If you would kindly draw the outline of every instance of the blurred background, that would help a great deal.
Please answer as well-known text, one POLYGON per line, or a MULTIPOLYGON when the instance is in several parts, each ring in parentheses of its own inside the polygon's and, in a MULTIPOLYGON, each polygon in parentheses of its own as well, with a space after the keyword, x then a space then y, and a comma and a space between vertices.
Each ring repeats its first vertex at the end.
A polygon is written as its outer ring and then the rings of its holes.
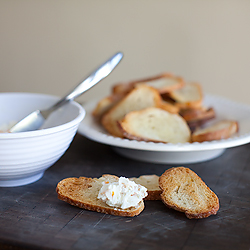
POLYGON ((249 92, 250 88, 249 78, 250 54, 250 1, 244 0, 181 0, 177 1, 163 0, 128 0, 124 1, 110 0, 41 0, 0 0, 0 92, 31 92, 44 93, 62 96, 75 86, 98 66, 116 52, 121 51, 125 54, 123 60, 110 76, 76 100, 81 102, 102 97, 109 94, 111 86, 118 82, 133 80, 156 75, 163 72, 169 72, 182 77, 187 81, 199 82, 203 87, 205 93, 220 95, 241 102, 250 104, 249 92))

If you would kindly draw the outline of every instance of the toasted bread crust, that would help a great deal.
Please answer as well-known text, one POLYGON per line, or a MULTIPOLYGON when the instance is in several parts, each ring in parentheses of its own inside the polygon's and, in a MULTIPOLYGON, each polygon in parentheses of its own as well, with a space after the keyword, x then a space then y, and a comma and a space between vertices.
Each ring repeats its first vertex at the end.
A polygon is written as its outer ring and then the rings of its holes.
POLYGON ((142 110, 136 111, 131 112, 126 115, 119 123, 120 128, 124 136, 129 139, 140 141, 155 142, 170 143, 189 142, 191 138, 191 133, 189 128, 186 122, 180 115, 176 114, 172 114, 166 111, 159 108, 154 107, 150 107, 142 110))
POLYGON ((168 93, 169 92, 182 88, 185 84, 183 78, 175 76, 172 74, 168 73, 164 73, 156 76, 143 79, 136 81, 134 81, 133 85, 142 84, 146 84, 153 87, 158 90, 160 94, 168 93), (165 80, 163 79, 170 80, 173 82, 170 84, 163 84, 159 86, 157 85, 157 81, 161 80, 165 80))
POLYGON ((122 216, 132 217, 138 215, 143 211, 144 207, 144 203, 142 200, 137 207, 132 207, 127 209, 123 209, 111 207, 101 200, 97 199, 98 193, 104 180, 117 179, 118 177, 111 175, 104 175, 100 178, 88 178, 84 177, 76 178, 67 178, 59 182, 56 188, 56 192, 58 193, 58 198, 61 200, 66 202, 70 204, 84 209, 113 215, 122 216))
MULTIPOLYGON (((192 121, 187 122, 188 125, 192 133, 196 130, 198 129, 208 122, 212 119, 214 118, 205 118, 203 119, 192 121)), ((192 139, 191 142, 193 142, 192 139)))
POLYGON ((175 114, 179 113, 180 109, 178 107, 171 103, 163 100, 160 102, 159 108, 160 108, 169 112, 173 114, 175 114))
POLYGON ((129 217, 133 217, 138 215, 142 212, 144 208, 144 204, 139 206, 138 207, 137 209, 132 211, 116 209, 93 205, 91 204, 85 204, 78 201, 62 195, 58 194, 58 199, 59 199, 68 203, 71 205, 77 206, 77 207, 88 210, 113 215, 118 216, 129 217))
POLYGON ((182 88, 176 90, 169 93, 170 97, 176 102, 175 105, 180 108, 182 109, 191 108, 199 108, 202 106, 203 98, 203 94, 201 86, 199 83, 190 83, 188 84, 187 84, 182 88))
POLYGON ((140 110, 147 107, 155 106, 159 106, 161 101, 161 97, 159 93, 153 88, 149 86, 144 85, 140 85, 132 90, 113 107, 103 116, 101 122, 103 126, 111 135, 123 138, 123 135, 119 127, 117 122, 123 118, 126 114, 132 111, 139 110, 140 110), (146 96, 148 97, 146 98, 142 98, 146 96))
POLYGON ((130 178, 128 178, 136 183, 141 185, 147 188, 148 196, 143 199, 145 200, 161 200, 161 199, 160 195, 162 191, 161 190, 159 186, 159 176, 155 175, 142 175, 137 178, 136 177, 130 178))
POLYGON ((210 211, 201 212, 198 214, 191 213, 183 210, 179 208, 180 207, 174 205, 170 205, 163 200, 163 198, 161 198, 162 201, 168 208, 173 209, 180 212, 184 212, 187 218, 190 219, 201 219, 206 218, 212 215, 216 215, 218 210, 219 210, 219 204, 211 209, 210 211))
POLYGON ((194 109, 194 108, 183 109, 180 111, 180 115, 186 120, 192 132, 193 132, 200 127, 206 123, 210 120, 215 118, 216 117, 215 110, 211 107, 207 109, 203 107, 202 107, 194 109))
POLYGON ((215 193, 206 185, 198 175, 188 168, 182 167, 175 167, 167 170, 161 175, 159 181, 159 185, 162 190, 161 198, 164 204, 168 207, 184 213, 190 219, 196 219, 205 218, 211 215, 216 214, 219 209, 219 200, 215 193))
POLYGON ((109 96, 108 96, 101 99, 97 104, 95 108, 92 112, 92 115, 98 120, 100 120, 102 116, 116 104, 123 96, 124 95, 114 94, 109 96))
POLYGON ((201 108, 191 109, 185 109, 180 111, 180 115, 188 122, 192 122, 201 120, 209 118, 210 119, 215 118, 215 111, 212 107, 208 108, 200 107, 201 108))
POLYGON ((224 121, 220 121, 211 126, 210 126, 205 129, 199 129, 194 132, 191 137, 193 142, 198 142, 209 141, 225 139, 229 138, 239 130, 239 126, 237 121, 230 121, 222 120, 224 121), (226 126, 225 126, 222 128, 220 128, 220 125, 223 124, 224 122, 226 126), (216 127, 218 126, 217 130, 213 128, 217 128, 216 127))
POLYGON ((148 192, 148 196, 144 198, 146 199, 143 200, 152 200, 150 201, 157 200, 161 200, 161 196, 160 196, 162 191, 160 190, 159 192, 158 190, 156 191, 157 190, 148 192))
POLYGON ((112 93, 116 95, 117 94, 121 95, 125 95, 131 91, 134 87, 134 82, 121 82, 123 83, 118 83, 112 87, 112 93))
POLYGON ((183 78, 172 75, 174 74, 167 73, 163 73, 158 75, 141 79, 136 80, 125 83, 120 83, 113 86, 112 91, 113 93, 118 94, 116 93, 122 94, 126 94, 132 89, 136 86, 140 84, 145 84, 154 88, 158 90, 160 94, 168 93, 169 92, 181 88, 185 85, 183 78), (160 84, 159 83, 160 79, 161 80, 166 80, 165 85, 164 82, 160 84))

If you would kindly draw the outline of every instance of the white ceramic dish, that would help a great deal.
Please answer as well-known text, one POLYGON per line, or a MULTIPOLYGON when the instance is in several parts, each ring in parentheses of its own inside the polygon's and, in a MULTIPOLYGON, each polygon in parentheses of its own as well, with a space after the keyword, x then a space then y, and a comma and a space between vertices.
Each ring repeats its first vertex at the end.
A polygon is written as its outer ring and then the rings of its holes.
POLYGON ((204 106, 210 107, 214 107, 217 117, 213 121, 224 119, 233 119, 238 121, 239 125, 239 133, 233 137, 228 139, 198 143, 199 142, 191 143, 170 144, 147 142, 141 142, 132 140, 117 138, 110 135, 93 119, 91 113, 97 102, 95 101, 85 104, 84 107, 86 111, 86 116, 79 126, 78 132, 90 139, 113 147, 115 151, 124 156, 137 160, 155 163, 178 164, 196 163, 213 159, 221 155, 225 150, 227 148, 238 146, 250 142, 250 106, 234 102, 221 97, 210 95, 205 95, 204 100, 204 106))
MULTIPOLYGON (((0 133, 0 187, 10 187, 28 184, 39 180, 43 175, 46 169, 52 165, 62 156, 69 146, 77 130, 80 123, 85 115, 85 111, 82 106, 75 102, 71 102, 53 113, 44 126, 44 129, 29 132, 11 133, 0 133)), ((10 123, 14 121, 18 121, 34 110, 47 108, 60 99, 57 97, 48 95, 27 93, 0 93, 0 126, 10 123)))

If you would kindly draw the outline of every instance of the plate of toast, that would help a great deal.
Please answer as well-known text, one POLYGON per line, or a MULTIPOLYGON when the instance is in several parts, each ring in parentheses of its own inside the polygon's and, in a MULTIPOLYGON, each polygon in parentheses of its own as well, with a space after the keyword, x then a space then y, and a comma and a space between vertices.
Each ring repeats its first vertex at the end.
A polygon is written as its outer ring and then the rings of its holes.
POLYGON ((219 156, 228 148, 245 144, 250 142, 250 106, 232 101, 226 98, 214 95, 204 94, 200 83, 186 82, 181 78, 164 72, 163 74, 148 78, 122 83, 115 84, 112 88, 110 95, 97 100, 94 100, 83 105, 86 111, 86 115, 79 127, 78 132, 84 136, 94 141, 112 146, 115 151, 123 156, 138 160, 155 163, 183 164, 200 162, 213 159, 219 156))

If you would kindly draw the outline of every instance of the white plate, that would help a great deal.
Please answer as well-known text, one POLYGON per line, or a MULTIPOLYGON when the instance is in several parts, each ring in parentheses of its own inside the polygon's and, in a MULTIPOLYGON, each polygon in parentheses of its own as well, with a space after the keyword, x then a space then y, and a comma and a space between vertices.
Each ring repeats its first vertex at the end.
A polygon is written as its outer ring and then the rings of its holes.
POLYGON ((216 113, 216 117, 213 121, 225 119, 237 120, 239 124, 239 133, 232 138, 214 141, 198 143, 199 142, 191 143, 184 143, 174 144, 170 143, 166 144, 162 143, 144 142, 114 137, 108 134, 101 125, 96 122, 91 113, 98 101, 93 101, 83 105, 86 111, 86 115, 79 127, 78 132, 88 138, 97 142, 113 146, 115 151, 124 156, 134 159, 148 162, 157 163, 182 164, 201 162, 213 159, 221 155, 225 150, 227 148, 233 147, 245 144, 250 142, 250 106, 234 102, 224 98, 212 95, 206 95, 204 99, 204 106, 214 108, 216 113))

